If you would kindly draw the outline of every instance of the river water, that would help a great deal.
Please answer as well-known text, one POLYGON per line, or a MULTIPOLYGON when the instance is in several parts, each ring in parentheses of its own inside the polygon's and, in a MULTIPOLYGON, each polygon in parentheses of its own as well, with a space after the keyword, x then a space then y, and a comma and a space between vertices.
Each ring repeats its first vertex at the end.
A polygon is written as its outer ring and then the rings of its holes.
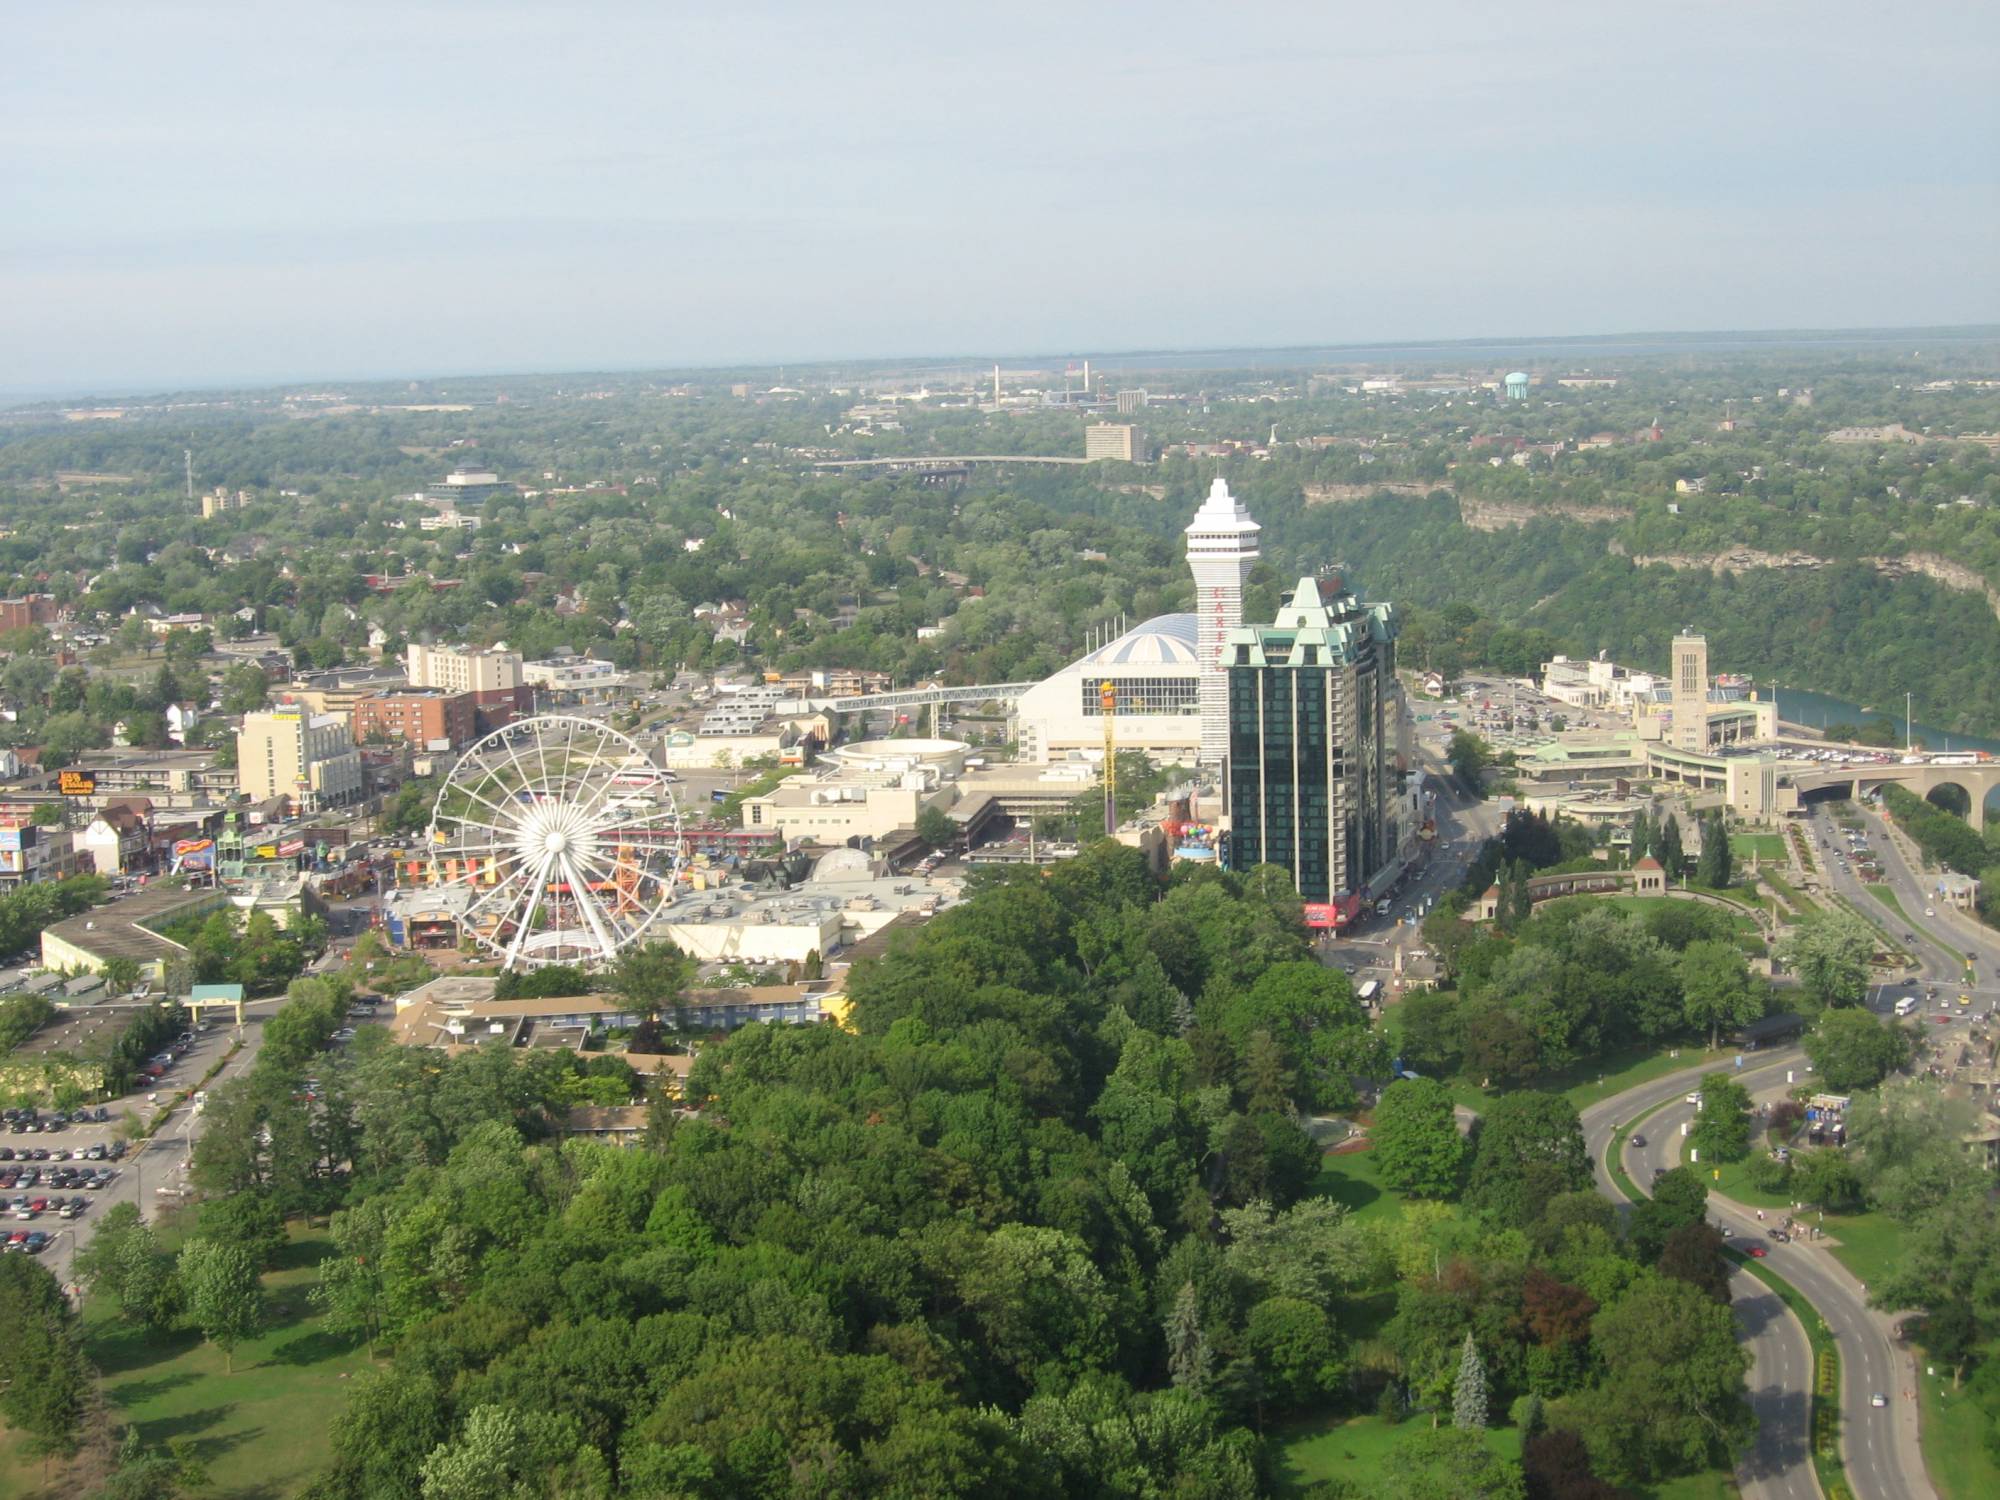
MULTIPOLYGON (((1899 747, 1902 742, 1904 726, 1900 700, 1866 706, 1876 711, 1864 713, 1864 706, 1819 693, 1779 686, 1777 693, 1779 716, 1782 721, 1818 728, 1831 723, 1861 723, 1877 720, 1888 721, 1895 730, 1899 747)), ((2000 740, 1941 730, 1918 722, 1913 727, 1913 738, 1932 751, 1979 749, 2000 753, 2000 740)))

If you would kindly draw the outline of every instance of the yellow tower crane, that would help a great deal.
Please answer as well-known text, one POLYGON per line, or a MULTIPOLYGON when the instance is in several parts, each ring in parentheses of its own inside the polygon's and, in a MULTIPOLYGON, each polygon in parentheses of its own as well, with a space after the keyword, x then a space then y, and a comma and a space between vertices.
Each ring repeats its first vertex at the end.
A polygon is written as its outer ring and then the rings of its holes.
POLYGON ((1104 751, 1105 832, 1108 837, 1114 835, 1117 827, 1116 802, 1115 724, 1116 690, 1113 680, 1105 679, 1100 682, 1100 704, 1103 723, 1104 751))

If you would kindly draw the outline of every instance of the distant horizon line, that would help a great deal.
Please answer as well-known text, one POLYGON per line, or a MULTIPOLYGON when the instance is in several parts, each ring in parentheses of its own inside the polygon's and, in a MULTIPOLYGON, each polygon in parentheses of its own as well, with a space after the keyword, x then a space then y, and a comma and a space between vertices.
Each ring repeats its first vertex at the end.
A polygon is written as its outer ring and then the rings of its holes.
POLYGON ((153 401, 169 397, 272 392, 308 384, 372 385, 401 382, 432 386, 458 381, 611 377, 623 379, 781 370, 984 367, 989 365, 1103 362, 1108 365, 1146 359, 1210 361, 1226 356, 1246 356, 1249 367, 1279 363, 1282 356, 1389 353, 1405 357, 1433 354, 1602 348, 1645 343, 1664 347, 1727 339, 1743 347, 1725 352, 1833 345, 1845 342, 1877 343, 1908 337, 1949 337, 1955 342, 2000 339, 2000 323, 1968 323, 1810 328, 1643 330, 1616 332, 1359 340, 1262 345, 1221 344, 1102 349, 814 356, 622 366, 594 365, 549 368, 497 367, 428 374, 397 372, 304 374, 185 384, 133 380, 40 387, 0 385, 1 411, 14 412, 60 402, 153 401))

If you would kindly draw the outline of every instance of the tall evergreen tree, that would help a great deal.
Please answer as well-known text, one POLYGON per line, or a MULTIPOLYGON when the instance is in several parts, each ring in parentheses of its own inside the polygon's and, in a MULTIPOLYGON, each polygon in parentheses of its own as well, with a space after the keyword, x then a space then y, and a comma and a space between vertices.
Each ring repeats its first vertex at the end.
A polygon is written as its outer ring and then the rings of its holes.
POLYGON ((1525 861, 1515 863, 1513 871, 1513 899, 1511 925, 1514 930, 1519 930, 1529 919, 1532 912, 1532 900, 1529 888, 1531 869, 1525 861))
POLYGON ((1464 1340, 1460 1364, 1453 1391, 1453 1422, 1455 1427, 1462 1429, 1484 1430, 1488 1424, 1488 1396, 1486 1372, 1471 1332, 1467 1330, 1464 1340))
POLYGON ((1685 872, 1685 860, 1678 817, 1670 810, 1664 813, 1656 836, 1654 854, 1664 868, 1670 881, 1679 879, 1685 872))
POLYGON ((1651 853, 1654 835, 1653 821, 1650 808, 1642 806, 1635 819, 1629 854, 1630 862, 1635 865, 1651 853))
POLYGON ((1198 1300, 1193 1282, 1189 1280, 1183 1284, 1165 1328, 1167 1338, 1169 1373, 1173 1385, 1200 1396, 1212 1375, 1213 1355, 1201 1324, 1198 1300))

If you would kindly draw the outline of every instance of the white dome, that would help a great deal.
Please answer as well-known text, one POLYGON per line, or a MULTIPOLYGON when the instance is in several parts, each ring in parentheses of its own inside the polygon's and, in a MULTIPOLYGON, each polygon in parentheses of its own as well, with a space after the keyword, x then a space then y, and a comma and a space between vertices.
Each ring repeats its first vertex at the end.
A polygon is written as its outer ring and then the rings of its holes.
POLYGON ((1160 615, 1144 622, 1080 660, 1076 665, 1092 667, 1173 665, 1199 666, 1197 617, 1194 613, 1160 615))

